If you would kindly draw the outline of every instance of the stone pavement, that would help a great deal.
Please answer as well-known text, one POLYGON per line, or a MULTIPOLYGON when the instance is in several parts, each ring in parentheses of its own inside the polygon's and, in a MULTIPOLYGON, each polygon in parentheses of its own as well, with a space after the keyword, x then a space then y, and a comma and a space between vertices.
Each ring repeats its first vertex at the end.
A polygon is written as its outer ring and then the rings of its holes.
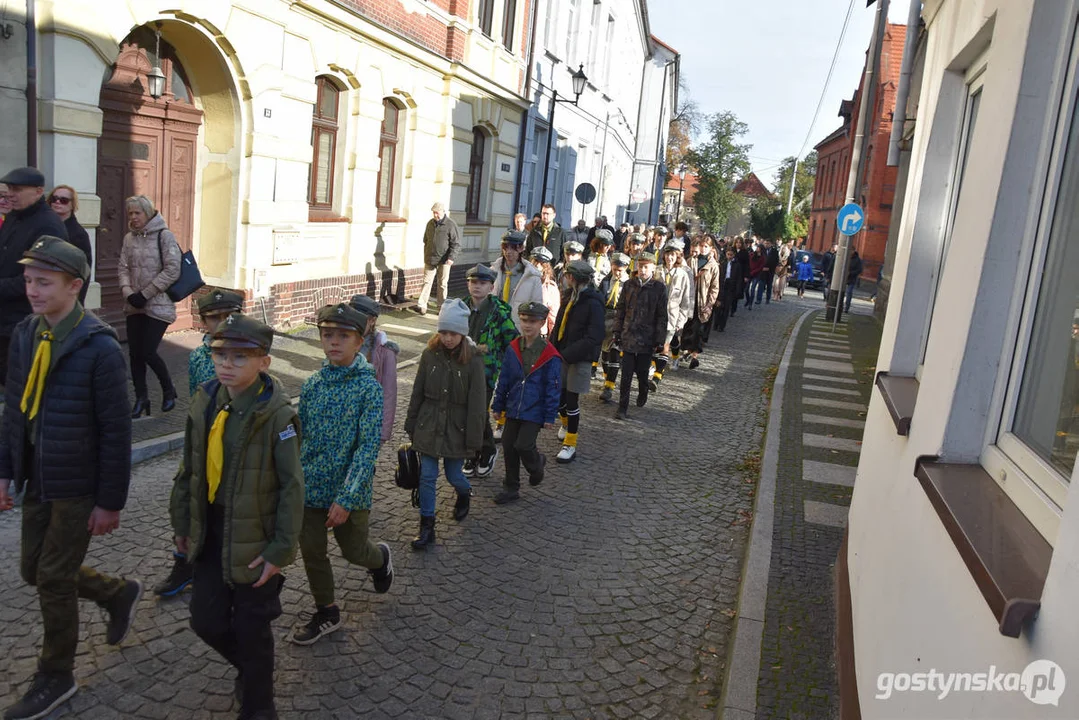
POLYGON ((841 544, 858 461, 866 409, 872 390, 881 330, 868 305, 858 302, 833 333, 821 310, 806 320, 795 340, 784 394, 774 510, 774 526, 757 691, 756 717, 816 720, 838 717, 839 704, 835 662, 835 562, 841 544))
MULTIPOLYGON (((417 529, 418 513, 392 482, 392 448, 384 448, 376 483, 371 536, 388 541, 395 553, 396 582, 388 595, 371 594, 365 573, 335 561, 345 628, 310 648, 279 643, 277 691, 283 718, 323 718, 713 718, 722 692, 756 474, 751 458, 760 446, 768 398, 762 390, 798 315, 814 303, 787 301, 739 313, 714 340, 699 369, 674 371, 644 409, 631 408, 631 423, 618 423, 596 392, 583 399, 578 461, 568 466, 552 466, 540 488, 525 487, 520 502, 499 508, 490 503, 502 473, 477 481, 472 513, 462 524, 451 521, 452 492, 440 481, 438 545, 427 553, 410 553, 407 544, 417 529)), ((232 671, 188 630, 187 594, 171 601, 143 600, 132 633, 120 649, 105 646, 103 619, 97 609, 85 603, 77 676, 83 690, 54 717, 105 718, 233 718, 232 671)), ((171 453, 137 466, 121 530, 92 544, 88 564, 109 572, 138 576, 151 584, 166 574, 172 556, 166 504, 178 454, 171 453)), ((10 703, 33 670, 41 633, 36 598, 18 577, 19 512, 0 514, 0 540, 9 550, 0 560, 0 654, 9 659, 0 678, 0 703, 10 703)), ((289 567, 283 598, 285 613, 274 629, 281 640, 311 604, 301 566, 289 567)), ((401 374, 399 419, 410 394, 411 369, 401 374)), ((559 444, 552 430, 541 436, 541 448, 553 457, 559 444)))

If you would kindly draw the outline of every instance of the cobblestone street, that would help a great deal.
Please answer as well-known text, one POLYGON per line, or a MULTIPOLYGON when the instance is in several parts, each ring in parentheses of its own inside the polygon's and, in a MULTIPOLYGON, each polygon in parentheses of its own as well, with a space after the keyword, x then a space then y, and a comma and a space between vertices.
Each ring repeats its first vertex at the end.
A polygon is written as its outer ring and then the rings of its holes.
MULTIPOLYGON (((452 521, 449 485, 440 480, 438 546, 427 553, 411 553, 407 544, 417 530, 418 513, 392 482, 393 457, 410 391, 412 366, 401 372, 397 438, 383 452, 375 487, 371 537, 391 544, 397 579, 388 595, 372 594, 366 573, 335 560, 344 628, 318 644, 301 648, 283 640, 302 612, 312 609, 301 564, 287 568, 283 617, 276 623, 278 708, 284 718, 561 718, 714 718, 719 704, 752 506, 755 465, 744 460, 760 448, 768 399, 762 389, 800 312, 820 304, 818 298, 799 303, 790 294, 784 302, 738 312, 723 335, 716 333, 699 369, 672 371, 644 409, 631 408, 631 423, 613 421, 614 407, 600 403, 597 390, 583 400, 578 460, 568 467, 551 465, 542 487, 524 487, 519 503, 499 508, 490 503, 502 476, 501 458, 492 477, 476 481, 472 512, 462 524, 452 521)), ((188 629, 188 596, 159 602, 147 592, 130 636, 119 649, 106 646, 102 613, 85 602, 77 675, 82 691, 54 717, 105 718, 234 718, 233 672, 188 629)), ((172 557, 166 502, 179 456, 175 452, 135 467, 129 503, 118 533, 92 543, 88 564, 105 571, 139 577, 150 586, 166 574, 172 557)), ((7 660, 0 678, 0 697, 9 705, 33 671, 41 635, 37 599, 18 576, 19 511, 0 514, 0 541, 8 549, 0 560, 0 652, 7 660)), ((540 448, 553 457, 558 445, 554 431, 544 431, 540 448)))

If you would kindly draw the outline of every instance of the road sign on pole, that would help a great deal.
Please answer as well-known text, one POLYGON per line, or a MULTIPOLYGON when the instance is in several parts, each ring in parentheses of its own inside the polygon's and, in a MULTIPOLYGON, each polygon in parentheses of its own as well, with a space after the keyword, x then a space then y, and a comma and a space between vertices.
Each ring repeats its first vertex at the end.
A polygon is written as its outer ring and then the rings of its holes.
POLYGON ((632 192, 631 196, 631 200, 635 203, 641 203, 645 201, 648 196, 646 191, 642 189, 637 189, 632 192))
POLYGON ((583 205, 587 205, 594 201, 597 195, 597 189, 591 184, 586 182, 578 185, 575 191, 575 198, 583 205))
POLYGON ((855 203, 849 203, 841 208, 836 217, 837 225, 840 233, 847 236, 852 236, 858 233, 863 227, 865 218, 865 214, 861 207, 855 203))

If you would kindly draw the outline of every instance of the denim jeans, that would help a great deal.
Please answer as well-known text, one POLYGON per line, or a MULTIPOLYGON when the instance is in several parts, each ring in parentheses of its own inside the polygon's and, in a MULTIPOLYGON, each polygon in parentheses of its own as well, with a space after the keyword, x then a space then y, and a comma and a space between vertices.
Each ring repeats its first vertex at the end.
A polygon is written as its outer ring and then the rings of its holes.
MULTIPOLYGON (((439 475, 439 458, 420 454, 420 479, 419 496, 421 517, 431 517, 435 516, 436 492, 436 482, 439 475)), ((463 473, 464 458, 443 458, 443 465, 447 479, 458 493, 468 493, 471 489, 470 485, 463 473)))
POLYGON ((770 272, 764 269, 758 276, 756 280, 757 285, 755 293, 756 303, 760 304, 763 298, 766 304, 770 304, 771 291, 774 275, 770 272))
POLYGON ((745 303, 746 307, 750 307, 753 303, 754 298, 756 295, 760 277, 760 276, 753 277, 746 282, 745 303))
POLYGON ((845 311, 849 313, 852 300, 853 294, 856 284, 856 283, 850 283, 847 285, 846 296, 845 311))

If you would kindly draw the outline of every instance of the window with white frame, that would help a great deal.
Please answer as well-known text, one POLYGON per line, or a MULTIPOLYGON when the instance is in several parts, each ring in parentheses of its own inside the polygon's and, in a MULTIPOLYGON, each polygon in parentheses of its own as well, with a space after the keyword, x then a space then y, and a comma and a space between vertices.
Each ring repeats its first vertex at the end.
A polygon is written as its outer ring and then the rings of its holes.
POLYGON ((983 92, 985 63, 983 59, 973 64, 967 73, 966 96, 963 106, 963 119, 956 149, 950 200, 948 204, 943 236, 930 286, 930 295, 927 314, 921 339, 922 344, 919 365, 924 364, 936 300, 940 287, 940 281, 951 243, 955 219, 964 178, 970 154, 969 150, 977 122, 983 92))
POLYGON ((577 46, 579 31, 578 25, 579 19, 580 0, 569 0, 565 21, 566 23, 564 36, 565 40, 564 51, 561 56, 564 61, 568 63, 573 63, 578 53, 577 46))
POLYGON ((1075 111, 1075 98, 1079 89, 1074 82, 1066 135, 1061 132, 1034 253, 1021 324, 998 446, 1058 507, 1062 507, 1079 448, 1079 115, 1075 111))

